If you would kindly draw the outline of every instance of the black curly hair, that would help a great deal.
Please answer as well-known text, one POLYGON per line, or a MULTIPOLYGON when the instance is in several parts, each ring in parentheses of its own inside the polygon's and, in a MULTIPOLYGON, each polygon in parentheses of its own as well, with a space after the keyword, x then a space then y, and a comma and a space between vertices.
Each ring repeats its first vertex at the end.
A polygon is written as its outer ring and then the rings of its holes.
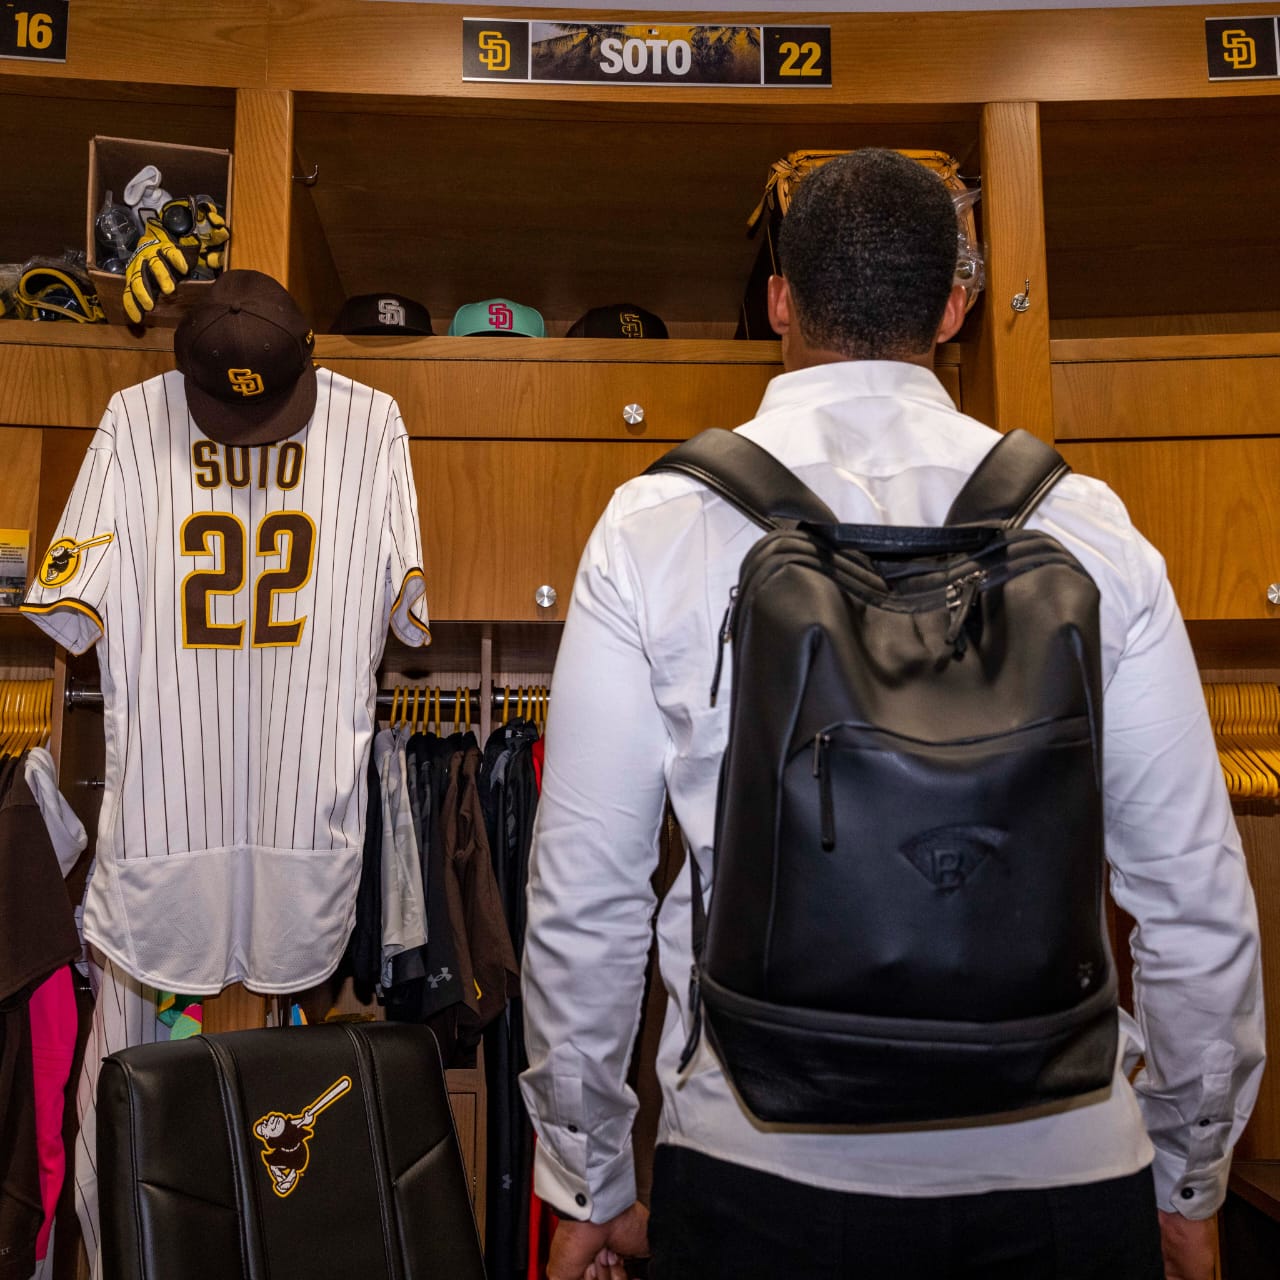
POLYGON ((904 359, 929 352, 952 288, 957 259, 957 216, 950 196, 941 179, 918 162, 889 149, 864 148, 827 162, 800 181, 778 235, 779 266, 790 285, 800 331, 808 345, 840 353, 850 359, 904 359))

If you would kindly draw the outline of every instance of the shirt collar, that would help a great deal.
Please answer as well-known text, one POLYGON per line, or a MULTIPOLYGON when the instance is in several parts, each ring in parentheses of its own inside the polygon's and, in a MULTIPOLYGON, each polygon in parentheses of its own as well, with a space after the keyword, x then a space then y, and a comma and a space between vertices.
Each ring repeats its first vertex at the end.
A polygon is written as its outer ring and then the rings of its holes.
POLYGON ((877 360, 852 360, 818 365, 775 376, 767 386, 759 411, 760 415, 801 405, 810 408, 825 403, 858 398, 885 397, 918 399, 955 411, 954 403, 932 370, 908 362, 877 360))

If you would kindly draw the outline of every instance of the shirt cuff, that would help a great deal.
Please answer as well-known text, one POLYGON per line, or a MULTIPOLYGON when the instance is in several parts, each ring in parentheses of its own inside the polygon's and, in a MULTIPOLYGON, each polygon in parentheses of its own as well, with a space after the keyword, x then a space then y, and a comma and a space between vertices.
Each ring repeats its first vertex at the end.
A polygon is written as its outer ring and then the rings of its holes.
POLYGON ((617 1155, 607 1166, 592 1177, 594 1192, 585 1179, 569 1170, 555 1158, 546 1144, 539 1141, 535 1147, 534 1168, 534 1190, 538 1197, 550 1206, 561 1218, 601 1223, 609 1221, 632 1206, 637 1198, 633 1155, 630 1147, 617 1155))
POLYGON ((1192 1167, 1184 1158, 1156 1148, 1153 1171, 1158 1208, 1166 1212, 1175 1212, 1188 1219, 1199 1220, 1208 1218, 1218 1211, 1225 1199, 1231 1160, 1229 1155, 1192 1167))

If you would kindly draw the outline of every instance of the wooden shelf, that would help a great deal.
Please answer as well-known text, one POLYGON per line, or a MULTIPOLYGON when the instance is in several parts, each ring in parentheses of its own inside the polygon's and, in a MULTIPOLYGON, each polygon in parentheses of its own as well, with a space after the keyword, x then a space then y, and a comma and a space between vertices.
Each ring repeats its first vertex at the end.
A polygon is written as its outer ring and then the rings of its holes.
POLYGON ((1280 314, 1264 313, 1258 317, 1259 331, 1221 333, 1083 337, 1079 338, 1054 338, 1050 344, 1050 358, 1055 363, 1071 363, 1230 359, 1261 356, 1280 356, 1280 314))
POLYGON ((1229 1189, 1239 1195, 1255 1208, 1270 1218, 1280 1221, 1280 1160, 1249 1160, 1233 1162, 1229 1179, 1229 1189))

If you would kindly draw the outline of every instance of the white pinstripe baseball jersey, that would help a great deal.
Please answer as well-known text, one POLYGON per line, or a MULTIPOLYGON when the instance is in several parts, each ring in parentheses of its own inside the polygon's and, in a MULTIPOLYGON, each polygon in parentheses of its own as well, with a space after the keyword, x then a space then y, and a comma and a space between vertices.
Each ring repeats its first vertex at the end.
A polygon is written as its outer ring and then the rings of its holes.
POLYGON ((188 414, 182 374, 168 372, 112 397, 23 609, 60 643, 79 654, 97 642, 104 696, 106 772, 94 875, 85 909, 85 936, 135 977, 158 988, 206 995, 237 979, 262 992, 287 992, 317 983, 337 966, 353 921, 366 805, 365 765, 375 725, 375 678, 389 625, 410 645, 428 641, 420 536, 406 432, 396 403, 385 394, 321 368, 315 413, 306 428, 276 445, 226 447, 206 438, 188 414))

